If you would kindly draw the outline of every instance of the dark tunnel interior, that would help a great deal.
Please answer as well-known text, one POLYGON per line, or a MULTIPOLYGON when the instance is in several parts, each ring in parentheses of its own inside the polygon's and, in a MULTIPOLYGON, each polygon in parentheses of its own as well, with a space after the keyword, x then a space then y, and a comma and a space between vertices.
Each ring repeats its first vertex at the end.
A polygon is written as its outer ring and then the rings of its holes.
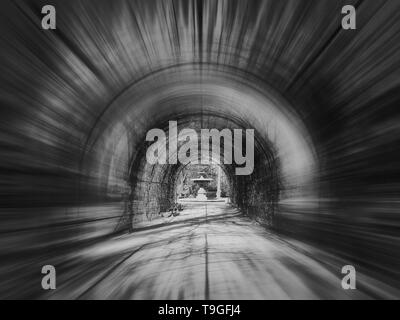
MULTIPOLYGON (((229 206, 274 234, 319 248, 325 254, 315 257, 322 261, 326 252, 354 265, 369 279, 383 284, 380 291, 368 284, 363 288, 374 297, 396 296, 400 289, 400 219, 399 215, 400 163, 399 141, 400 33, 400 2, 379 0, 349 1, 243 1, 179 0, 157 1, 51 1, 57 7, 57 29, 50 32, 40 30, 41 8, 47 1, 3 1, 0 12, 0 99, 1 253, 1 298, 41 298, 50 293, 41 291, 35 277, 43 264, 52 264, 73 278, 73 271, 80 263, 78 251, 120 237, 135 237, 135 228, 149 221, 155 221, 177 201, 177 186, 184 164, 151 164, 146 161, 146 133, 153 128, 162 129, 169 138, 169 121, 176 121, 178 131, 188 127, 198 133, 204 128, 254 130, 254 169, 250 175, 235 175, 238 165, 218 163, 226 147, 232 147, 226 140, 217 154, 209 147, 200 146, 197 159, 210 152, 212 165, 219 165, 229 184, 229 206), (357 9, 357 34, 340 29, 341 6, 352 3, 357 9)), ((76 297, 72 291, 63 297, 76 297)))

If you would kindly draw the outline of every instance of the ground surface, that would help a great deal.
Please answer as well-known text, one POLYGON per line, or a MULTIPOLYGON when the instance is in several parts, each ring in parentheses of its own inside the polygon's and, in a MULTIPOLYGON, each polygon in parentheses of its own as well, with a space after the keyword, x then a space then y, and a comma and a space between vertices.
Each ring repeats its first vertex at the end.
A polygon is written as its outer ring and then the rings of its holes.
POLYGON ((136 229, 134 233, 110 239, 81 250, 68 258, 69 263, 64 265, 66 272, 58 271, 57 278, 57 290, 51 292, 51 298, 112 299, 286 299, 328 299, 369 298, 360 290, 346 291, 341 288, 341 279, 340 268, 336 273, 316 260, 309 254, 304 254, 248 218, 240 214, 237 209, 223 203, 195 203, 186 205, 179 217, 163 218, 136 229))

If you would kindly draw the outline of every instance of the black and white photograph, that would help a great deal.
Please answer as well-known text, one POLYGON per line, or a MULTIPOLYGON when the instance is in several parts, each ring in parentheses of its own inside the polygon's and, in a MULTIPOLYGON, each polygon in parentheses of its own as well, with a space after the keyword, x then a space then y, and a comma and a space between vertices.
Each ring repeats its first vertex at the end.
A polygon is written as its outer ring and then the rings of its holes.
POLYGON ((214 316, 220 319, 237 319, 246 312, 245 300, 400 300, 400 0, 1 0, 0 5, 0 300, 151 300, 148 318, 161 319, 173 315, 177 319, 214 316))

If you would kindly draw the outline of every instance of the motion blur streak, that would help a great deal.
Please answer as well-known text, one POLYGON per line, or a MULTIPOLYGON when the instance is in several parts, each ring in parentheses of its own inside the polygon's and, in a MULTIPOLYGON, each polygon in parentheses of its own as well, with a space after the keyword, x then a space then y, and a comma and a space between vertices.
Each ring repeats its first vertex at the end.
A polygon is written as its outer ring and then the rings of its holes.
POLYGON ((194 298, 198 299, 271 298, 400 298, 400 149, 400 2, 393 0, 336 1, 328 0, 268 0, 260 1, 218 0, 74 1, 51 1, 57 10, 57 30, 41 30, 41 9, 48 1, 0 1, 0 203, 1 207, 0 298, 194 298), (255 129, 255 167, 251 176, 235 176, 233 164, 221 166, 230 181, 230 204, 187 205, 179 217, 162 218, 159 213, 166 211, 175 200, 180 165, 151 165, 146 162, 146 132, 154 127, 168 131, 168 121, 178 121, 178 128, 255 129), (44 292, 41 287, 41 268, 49 263, 57 269, 57 290, 44 292), (341 7, 352 3, 357 9, 357 30, 341 30, 341 7), (341 289, 341 268, 349 263, 357 269, 357 291, 341 289))

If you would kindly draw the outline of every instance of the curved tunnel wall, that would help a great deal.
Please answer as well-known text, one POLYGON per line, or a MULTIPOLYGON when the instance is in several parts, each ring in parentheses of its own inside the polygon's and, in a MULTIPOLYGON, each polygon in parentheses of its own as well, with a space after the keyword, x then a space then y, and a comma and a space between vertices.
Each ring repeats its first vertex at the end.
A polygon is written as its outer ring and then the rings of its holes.
MULTIPOLYGON (((398 147, 399 139, 399 61, 400 25, 398 17, 399 3, 395 1, 357 1, 358 26, 357 35, 339 30, 341 15, 334 16, 348 1, 275 1, 183 1, 84 1, 54 1, 59 13, 56 32, 43 32, 39 28, 43 1, 6 2, 1 12, 0 119, 2 156, 0 160, 2 188, 2 233, 11 234, 5 241, 9 250, 18 252, 41 247, 59 248, 63 242, 72 243, 78 233, 87 238, 112 233, 121 218, 121 205, 109 190, 109 180, 119 181, 121 194, 133 159, 142 159, 138 154, 146 131, 179 114, 190 120, 194 109, 223 112, 227 119, 240 119, 257 130, 260 140, 272 147, 272 154, 277 163, 279 182, 278 215, 274 222, 282 232, 317 242, 353 261, 378 270, 381 277, 396 275, 399 247, 398 235, 399 159, 398 147), (276 119, 271 127, 267 123, 271 116, 276 119), (12 234, 26 232, 17 240, 12 234)), ((245 194, 251 203, 259 203, 258 182, 251 181, 245 194)), ((257 169, 266 171, 266 162, 257 169)), ((236 198, 238 205, 246 200, 236 198)))
POLYGON ((83 170, 97 168, 97 173, 91 178, 98 181, 99 187, 108 185, 110 163, 121 157, 126 157, 126 148, 120 148, 121 154, 113 148, 120 143, 120 139, 128 139, 132 164, 125 163, 125 168, 129 167, 131 176, 125 175, 125 183, 135 190, 132 195, 135 213, 151 212, 156 216, 160 210, 165 210, 174 199, 174 191, 165 190, 173 178, 170 170, 167 179, 164 173, 168 166, 152 166, 145 163, 146 132, 153 128, 160 128, 168 133, 168 121, 177 121, 179 131, 184 128, 193 128, 200 134, 200 129, 255 129, 254 171, 249 177, 243 176, 231 177, 235 183, 233 190, 232 200, 248 213, 261 218, 272 225, 272 218, 278 206, 278 198, 309 197, 318 197, 314 188, 314 177, 317 164, 316 155, 308 134, 300 121, 296 120, 293 108, 271 89, 255 77, 231 68, 208 65, 202 68, 195 64, 174 67, 156 72, 122 92, 104 112, 90 136, 86 153, 89 159, 84 159, 83 170))

